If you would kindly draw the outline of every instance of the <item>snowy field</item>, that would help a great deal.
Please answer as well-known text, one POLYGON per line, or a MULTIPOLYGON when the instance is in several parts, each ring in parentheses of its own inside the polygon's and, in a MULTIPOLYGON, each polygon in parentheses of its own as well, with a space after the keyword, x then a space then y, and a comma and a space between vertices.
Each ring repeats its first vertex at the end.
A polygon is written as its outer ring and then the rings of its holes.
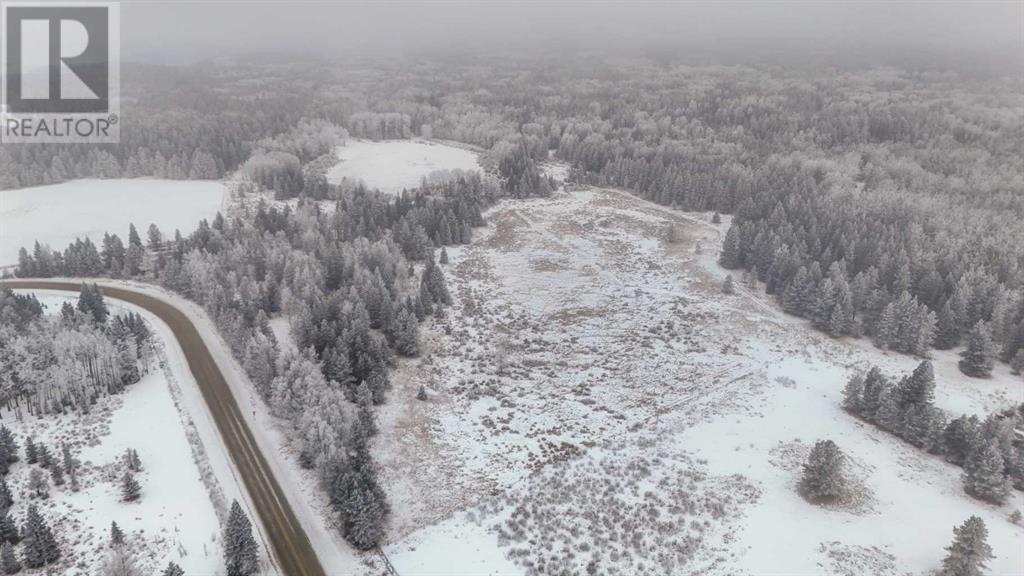
POLYGON ((385 193, 398 194, 404 189, 410 189, 420 185, 421 179, 436 171, 451 170, 479 171, 480 167, 476 154, 466 149, 434 142, 414 140, 368 141, 362 140, 351 140, 338 148, 337 154, 340 161, 328 171, 328 180, 333 183, 339 183, 346 179, 365 182, 369 188, 375 188, 385 193))
POLYGON ((195 229, 200 219, 213 217, 222 205, 223 183, 211 181, 177 181, 146 179, 126 179, 104 180, 87 179, 46 186, 0 191, 0 267, 16 264, 19 249, 24 246, 30 250, 36 240, 49 244, 53 250, 62 250, 77 238, 89 238, 98 245, 106 232, 117 233, 126 243, 129 224, 134 223, 144 240, 150 223, 155 223, 167 237, 172 237, 176 228, 186 235, 195 229))
MULTIPOLYGON (((155 574, 173 560, 189 574, 217 574, 223 571, 218 510, 238 495, 238 487, 215 471, 210 459, 219 456, 202 444, 200 430, 189 411, 185 379, 191 377, 180 351, 170 349, 164 340, 169 331, 150 316, 159 347, 146 375, 122 394, 101 399, 89 415, 68 414, 37 419, 26 414, 21 421, 4 412, 2 421, 14 432, 23 451, 27 434, 59 456, 61 442, 67 442, 82 463, 81 492, 72 492, 68 486, 50 488, 51 497, 45 500, 31 500, 25 488, 30 467, 23 460, 14 466, 8 481, 15 493, 14 518, 20 518, 29 502, 35 502, 55 532, 64 552, 57 570, 63 574, 95 574, 109 544, 110 523, 115 520, 126 535, 127 547, 136 558, 143 573, 155 574), (128 447, 138 451, 144 470, 135 476, 143 488, 140 501, 124 504, 120 496, 120 480, 124 470, 123 456, 128 447)), ((34 291, 49 313, 57 313, 68 297, 60 292, 34 291)), ((108 300, 112 313, 141 311, 134 307, 108 300)))
MULTIPOLYGON (((840 409, 841 390, 852 372, 876 363, 893 376, 909 372, 920 360, 879 351, 864 341, 832 340, 782 312, 757 288, 738 285, 735 296, 720 293, 725 272, 714 263, 728 220, 713 226, 709 214, 680 213, 610 189, 555 194, 552 198, 503 202, 487 213, 489 227, 475 231, 472 245, 451 249, 445 271, 456 303, 447 318, 424 328, 422 357, 399 362, 374 446, 393 509, 386 552, 400 574, 434 574, 457 554, 461 573, 736 574, 924 574, 938 568, 956 527, 973 514, 985 519, 996 558, 989 563, 991 574, 1024 574, 1024 530, 1006 519, 1024 500, 1018 491, 1002 508, 974 500, 962 493, 960 470, 852 417, 840 409), (831 438, 847 453, 859 498, 845 509, 811 506, 795 492, 801 465, 815 440, 831 438), (429 401, 414 399, 420 384, 427 386, 429 401), (678 241, 669 243, 669 226, 676 227, 678 241)), ((1024 383, 1001 364, 991 380, 970 380, 957 371, 955 352, 935 353, 936 403, 957 415, 963 411, 982 415, 1024 400, 1024 383)))

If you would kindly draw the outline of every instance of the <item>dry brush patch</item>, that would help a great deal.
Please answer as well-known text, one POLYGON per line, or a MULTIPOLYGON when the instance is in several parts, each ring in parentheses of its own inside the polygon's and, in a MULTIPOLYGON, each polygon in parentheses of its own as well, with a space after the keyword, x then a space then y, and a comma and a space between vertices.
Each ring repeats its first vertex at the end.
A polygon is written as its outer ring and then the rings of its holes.
POLYGON ((483 507, 484 514, 493 517, 500 544, 508 547, 507 555, 530 574, 657 574, 708 569, 723 561, 741 507, 758 499, 758 490, 741 476, 714 477, 688 456, 659 449, 653 442, 642 441, 609 449, 601 449, 542 468, 502 496, 483 507))

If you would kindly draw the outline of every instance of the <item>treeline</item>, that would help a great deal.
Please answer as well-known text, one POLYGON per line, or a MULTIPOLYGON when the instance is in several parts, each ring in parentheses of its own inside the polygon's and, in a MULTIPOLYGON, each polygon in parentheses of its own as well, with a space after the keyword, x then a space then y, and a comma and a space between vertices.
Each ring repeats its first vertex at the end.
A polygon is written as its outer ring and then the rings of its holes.
POLYGON ((975 415, 962 415, 952 420, 943 410, 934 405, 935 378, 931 363, 925 360, 913 372, 894 383, 875 366, 866 373, 854 375, 844 389, 843 408, 852 414, 885 430, 930 453, 944 456, 945 460, 964 469, 964 490, 972 496, 998 504, 1005 502, 1013 487, 1024 491, 1024 445, 1016 438, 1017 430, 1024 430, 1024 404, 1015 409, 989 415, 982 421, 975 415))
POLYGON ((20 419, 26 413, 40 415, 73 411, 88 412, 100 397, 121 392, 125 387, 138 382, 145 371, 149 355, 150 333, 144 321, 136 314, 110 315, 96 286, 83 286, 76 306, 66 301, 57 317, 43 315, 43 308, 34 297, 17 295, 9 289, 0 289, 0 402, 20 419))

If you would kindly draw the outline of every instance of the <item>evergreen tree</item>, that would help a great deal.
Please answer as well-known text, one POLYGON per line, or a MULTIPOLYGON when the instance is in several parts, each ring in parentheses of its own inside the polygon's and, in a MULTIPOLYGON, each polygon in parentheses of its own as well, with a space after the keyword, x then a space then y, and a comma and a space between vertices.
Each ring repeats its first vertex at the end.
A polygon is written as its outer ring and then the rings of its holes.
POLYGON ((26 440, 26 462, 31 465, 38 463, 38 455, 36 446, 31 437, 27 437, 26 440))
POLYGON ((996 352, 988 327, 984 322, 980 321, 968 333, 966 348, 961 354, 961 359, 958 364, 961 371, 968 376, 981 378, 990 376, 993 368, 996 352))
POLYGON ((934 344, 935 348, 942 350, 947 350, 953 348, 959 344, 960 338, 960 326, 952 309, 948 300, 939 313, 937 318, 936 333, 934 344))
POLYGON ((127 448, 125 454, 125 462, 128 469, 132 472, 139 472, 143 469, 140 458, 137 451, 132 448, 127 448))
POLYGON ((3 453, 7 456, 7 463, 13 463, 19 461, 17 443, 11 431, 5 426, 0 426, 0 445, 3 449, 3 453))
POLYGON ((110 543, 111 547, 115 547, 123 545, 125 541, 125 537, 123 531, 119 527, 116 522, 117 521, 112 521, 111 525, 110 534, 110 543))
POLYGON ((406 356, 413 356, 417 355, 419 351, 418 334, 418 324, 416 318, 406 307, 400 309, 395 321, 394 338, 394 347, 397 352, 406 356))
POLYGON ((332 503, 340 512, 344 537, 359 550, 368 550, 378 545, 384 534, 384 525, 389 509, 384 492, 377 482, 375 471, 369 459, 369 455, 364 447, 357 447, 355 455, 347 462, 336 462, 332 467, 329 492, 332 503))
POLYGON ((864 379, 864 384, 863 393, 861 399, 861 415, 870 421, 877 421, 877 415, 882 406, 882 401, 890 385, 887 378, 878 367, 872 367, 868 372, 864 379))
POLYGON ((421 401, 425 401, 428 400, 428 395, 426 389, 423 385, 420 385, 417 393, 416 398, 421 401))
POLYGON ((64 471, 67 475, 72 476, 77 472, 78 462, 72 453, 70 447, 67 443, 62 443, 61 447, 62 455, 62 462, 64 471))
POLYGON ((1024 348, 1020 348, 1016 353, 1011 360, 1010 364, 1013 374, 1020 375, 1024 374, 1024 348))
POLYGON ((141 495, 141 487, 130 471, 127 471, 122 478, 121 487, 122 500, 125 502, 133 502, 139 499, 141 495))
POLYGON ((930 361, 925 360, 919 364, 911 374, 901 380, 896 389, 897 399, 900 409, 906 411, 910 406, 931 405, 934 399, 935 380, 933 367, 930 361))
POLYGON ((53 463, 53 458, 48 448, 43 444, 39 444, 37 447, 38 464, 45 469, 49 469, 53 463))
POLYGON ((13 545, 9 542, 4 542, 2 546, 0 546, 0 567, 5 575, 11 575, 16 574, 21 571, 22 567, 15 555, 13 545))
POLYGON ((982 576, 988 560, 994 557, 991 548, 987 542, 987 529, 983 521, 976 516, 972 516, 959 527, 954 528, 954 540, 946 549, 949 553, 943 561, 941 576, 982 576))
POLYGON ((953 464, 963 466, 975 447, 979 445, 980 437, 980 426, 977 416, 970 416, 963 415, 953 420, 946 426, 943 436, 945 447, 944 453, 947 460, 953 464))
POLYGON ((36 505, 32 504, 28 508, 25 522, 22 531, 24 565, 28 568, 39 568, 45 565, 50 564, 58 560, 60 556, 60 550, 51 530, 40 514, 36 505))
POLYGON ((258 546, 252 534, 250 521, 236 500, 232 504, 223 537, 226 569, 228 576, 249 576, 258 572, 258 546))
POLYGON ((161 576, 184 576, 184 572, 182 568, 178 565, 172 561, 171 561, 161 574, 161 576))
POLYGON ((732 274, 728 274, 725 279, 722 286, 722 293, 728 295, 734 294, 735 291, 732 274))
POLYGON ((991 438, 983 448, 976 450, 971 454, 965 467, 964 488, 967 493, 977 498, 997 504, 1002 504, 1010 493, 1011 487, 1009 479, 1005 476, 1004 465, 1004 460, 996 440, 991 438))
POLYGON ((843 475, 843 470, 845 457, 832 440, 823 440, 816 443, 803 467, 803 474, 799 485, 805 496, 814 501, 823 501, 834 500, 840 497, 845 493, 846 485, 843 475))
POLYGON ((20 543, 20 533, 16 524, 7 511, 5 510, 3 514, 0 517, 0 541, 9 543, 13 545, 20 543))
POLYGON ((742 267, 743 261, 740 233, 739 227, 735 224, 729 228, 726 234, 719 260, 719 264, 726 269, 736 269, 742 267))
POLYGON ((58 465, 53 465, 50 469, 51 477, 55 486, 59 487, 64 485, 65 481, 62 467, 58 465))
POLYGON ((14 501, 11 491, 7 482, 6 477, 0 477, 0 510, 7 510, 13 505, 14 501))
POLYGON ((443 265, 447 265, 449 263, 449 259, 448 254, 445 247, 443 245, 439 257, 439 263, 443 265))
POLYGON ((860 415, 863 409, 862 396, 864 389, 864 377, 859 374, 855 374, 848 382, 844 388, 843 393, 843 408, 856 415, 860 415))

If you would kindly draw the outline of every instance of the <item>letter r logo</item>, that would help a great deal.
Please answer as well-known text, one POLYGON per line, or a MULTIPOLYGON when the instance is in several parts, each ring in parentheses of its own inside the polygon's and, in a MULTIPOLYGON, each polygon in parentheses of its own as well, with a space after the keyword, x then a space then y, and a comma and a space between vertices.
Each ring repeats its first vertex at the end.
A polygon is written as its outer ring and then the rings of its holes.
POLYGON ((110 111, 110 42, 109 7, 92 5, 27 5, 23 3, 4 7, 5 57, 5 102, 10 113, 101 113, 110 111))

